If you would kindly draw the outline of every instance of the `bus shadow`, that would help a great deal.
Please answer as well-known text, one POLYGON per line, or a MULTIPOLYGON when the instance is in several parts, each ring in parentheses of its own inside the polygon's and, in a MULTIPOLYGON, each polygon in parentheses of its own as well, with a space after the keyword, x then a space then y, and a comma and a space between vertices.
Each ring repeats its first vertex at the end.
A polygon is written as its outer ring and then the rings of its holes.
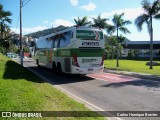
POLYGON ((6 80, 25 80, 38 83, 44 83, 44 81, 43 81, 38 77, 30 71, 24 67, 17 63, 11 60, 10 60, 6 62, 4 70, 3 79, 6 80))
MULTIPOLYGON (((60 84, 77 83, 77 82, 86 82, 86 81, 91 81, 91 80, 94 80, 93 78, 84 75, 80 75, 80 74, 64 74, 64 73, 61 74, 60 75, 57 75, 58 77, 61 77, 61 83, 60 84)), ((59 83, 58 84, 59 84, 59 83)))
POLYGON ((46 68, 42 67, 42 68, 33 67, 29 67, 30 69, 34 69, 35 70, 44 77, 51 81, 52 82, 57 85, 64 84, 75 83, 80 82, 84 82, 92 80, 95 80, 92 78, 84 75, 76 74, 67 74, 63 73, 59 74, 54 73, 51 69, 46 68))

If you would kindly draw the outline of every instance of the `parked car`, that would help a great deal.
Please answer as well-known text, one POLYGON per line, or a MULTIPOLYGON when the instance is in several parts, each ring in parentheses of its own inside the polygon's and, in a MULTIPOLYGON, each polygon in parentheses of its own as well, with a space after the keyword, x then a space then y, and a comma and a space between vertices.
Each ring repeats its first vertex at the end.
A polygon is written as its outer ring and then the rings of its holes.
POLYGON ((13 53, 7 53, 7 55, 6 56, 10 58, 16 58, 17 56, 17 54, 13 53))

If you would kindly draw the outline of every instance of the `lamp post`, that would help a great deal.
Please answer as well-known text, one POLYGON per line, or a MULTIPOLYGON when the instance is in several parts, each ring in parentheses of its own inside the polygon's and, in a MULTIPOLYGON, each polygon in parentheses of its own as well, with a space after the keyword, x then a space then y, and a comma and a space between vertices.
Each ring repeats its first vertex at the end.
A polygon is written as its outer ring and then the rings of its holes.
POLYGON ((20 62, 23 67, 23 52, 22 39, 22 0, 20 0, 20 62))

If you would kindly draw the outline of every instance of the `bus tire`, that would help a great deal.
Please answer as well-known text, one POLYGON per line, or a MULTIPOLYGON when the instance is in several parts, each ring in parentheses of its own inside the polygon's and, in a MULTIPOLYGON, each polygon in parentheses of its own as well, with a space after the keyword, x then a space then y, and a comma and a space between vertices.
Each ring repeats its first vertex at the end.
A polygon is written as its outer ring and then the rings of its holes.
POLYGON ((56 63, 54 61, 52 64, 52 69, 55 74, 56 71, 56 63))
POLYGON ((36 63, 38 67, 39 69, 40 67, 39 62, 37 58, 36 63))
POLYGON ((55 71, 59 74, 63 73, 62 72, 61 68, 61 64, 59 62, 57 65, 57 71, 55 71))

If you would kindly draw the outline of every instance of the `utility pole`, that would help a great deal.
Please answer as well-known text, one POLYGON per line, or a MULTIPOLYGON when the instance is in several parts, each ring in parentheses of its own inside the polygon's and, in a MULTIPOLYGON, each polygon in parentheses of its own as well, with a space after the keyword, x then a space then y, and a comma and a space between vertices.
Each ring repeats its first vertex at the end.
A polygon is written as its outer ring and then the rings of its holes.
POLYGON ((23 67, 23 52, 22 39, 22 0, 20 0, 20 62, 23 67))

